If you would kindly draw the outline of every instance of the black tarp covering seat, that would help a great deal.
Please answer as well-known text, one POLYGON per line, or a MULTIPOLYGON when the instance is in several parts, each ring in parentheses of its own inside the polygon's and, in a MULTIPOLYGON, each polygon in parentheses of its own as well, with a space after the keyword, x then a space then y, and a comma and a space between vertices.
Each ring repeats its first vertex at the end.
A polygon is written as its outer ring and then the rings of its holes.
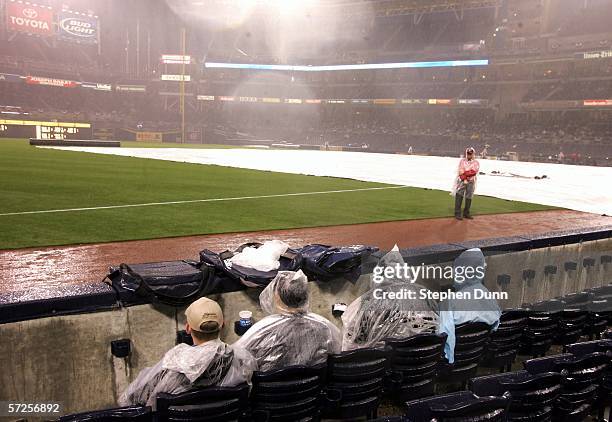
POLYGON ((354 283, 359 278, 363 271, 362 266, 371 254, 378 251, 377 247, 361 245, 342 246, 342 247, 317 244, 311 244, 298 249, 303 258, 303 262, 301 268, 310 280, 327 281, 339 278, 344 278, 354 283))
POLYGON ((289 248, 279 257, 279 269, 268 271, 260 271, 253 268, 238 265, 234 263, 230 264, 229 260, 246 247, 259 248, 263 244, 256 242, 252 242, 241 245, 234 251, 226 250, 220 253, 216 253, 207 249, 200 251, 200 262, 210 267, 214 268, 216 276, 223 281, 224 285, 231 282, 244 284, 247 287, 266 287, 276 276, 279 271, 296 271, 302 268, 302 255, 296 250, 289 248))
POLYGON ((107 277, 118 294, 123 306, 153 302, 158 302, 173 306, 183 306, 187 305, 202 295, 212 292, 215 283, 214 270, 207 266, 194 261, 181 260, 177 261, 168 261, 138 264, 122 264, 117 267, 111 267, 107 277))
POLYGON ((28 291, 0 293, 0 324, 54 316, 94 312, 114 309, 119 307, 116 293, 108 284, 97 282, 99 283, 85 283, 56 287, 52 290, 45 290, 43 295, 37 292, 30 295, 28 291))

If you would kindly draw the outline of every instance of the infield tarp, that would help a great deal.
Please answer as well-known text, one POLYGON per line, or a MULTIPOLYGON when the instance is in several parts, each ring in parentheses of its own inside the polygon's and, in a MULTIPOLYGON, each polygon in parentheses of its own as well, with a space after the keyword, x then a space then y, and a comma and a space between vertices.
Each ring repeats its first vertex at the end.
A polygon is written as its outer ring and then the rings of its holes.
MULTIPOLYGON (((450 191, 457 169, 459 158, 354 152, 295 150, 265 150, 247 149, 119 148, 115 149, 70 147, 58 149, 203 164, 299 174, 348 178, 365 181, 450 191)), ((480 160, 480 171, 488 174, 479 176, 476 194, 511 200, 528 202, 600 214, 612 215, 612 167, 581 166, 541 163, 480 160), (488 175, 493 171, 519 176, 499 176, 488 175), (533 177, 547 175, 545 179, 537 180, 533 177)))

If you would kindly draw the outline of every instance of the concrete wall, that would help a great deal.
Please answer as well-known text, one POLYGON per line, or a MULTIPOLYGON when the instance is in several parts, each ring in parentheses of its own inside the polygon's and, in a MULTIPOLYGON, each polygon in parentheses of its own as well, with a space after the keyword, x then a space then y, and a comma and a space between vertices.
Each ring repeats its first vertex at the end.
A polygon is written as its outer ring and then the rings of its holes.
MULTIPOLYGON (((175 344, 176 331, 184 326, 184 310, 158 305, 143 305, 103 312, 46 318, 0 325, 0 400, 35 401, 60 401, 67 413, 115 406, 117 396, 142 368, 153 365, 175 344), (129 337, 132 343, 132 354, 126 361, 111 357, 110 341, 129 337)), ((511 307, 576 291, 584 288, 612 282, 612 268, 610 264, 601 266, 599 256, 612 252, 612 238, 578 244, 488 256, 486 284, 492 291, 499 291, 503 288, 497 284, 497 274, 511 275, 511 282, 505 289, 511 295, 504 307, 511 307), (536 276, 531 282, 524 282, 521 275, 524 269, 535 269, 536 276), (595 268, 587 269, 581 267, 584 256, 596 258, 595 268), (545 265, 556 265, 558 269, 556 276, 544 277, 545 265), (579 263, 576 271, 564 272, 564 264, 567 260, 579 263)), ((331 306, 338 302, 349 303, 369 288, 369 276, 364 276, 355 284, 339 280, 328 283, 311 283, 311 310, 333 320, 340 328, 340 320, 331 316, 331 306)), ((258 289, 212 296, 224 310, 227 323, 221 336, 230 344, 238 338, 233 332, 233 324, 241 310, 252 310, 257 321, 263 317, 258 305, 258 289)))

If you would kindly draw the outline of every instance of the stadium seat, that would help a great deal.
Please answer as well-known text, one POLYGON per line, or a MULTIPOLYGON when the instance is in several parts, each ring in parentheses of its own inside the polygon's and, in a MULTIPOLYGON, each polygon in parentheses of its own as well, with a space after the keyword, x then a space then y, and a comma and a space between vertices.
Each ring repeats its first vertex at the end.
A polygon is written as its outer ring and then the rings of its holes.
POLYGON ((392 395, 396 401, 403 401, 431 395, 435 393, 435 384, 440 364, 443 359, 447 334, 422 333, 403 339, 386 339, 386 348, 390 362, 390 375, 387 379, 387 389, 392 395))
POLYGON ((510 401, 509 396, 493 397, 494 396, 479 397, 469 391, 461 391, 453 393, 410 401, 406 403, 406 418, 412 422, 429 422, 433 420, 438 422, 449 421, 469 421, 473 420, 482 421, 505 421, 510 401))
POLYGON ((524 363, 526 369, 533 374, 552 371, 561 373, 565 378, 562 391, 555 404, 554 415, 554 420, 573 421, 582 421, 590 411, 592 407, 596 402, 599 387, 609 366, 609 358, 606 354, 597 352, 578 357, 571 354, 565 354, 529 360, 524 363))
POLYGON ((339 402, 341 397, 332 390, 329 394, 324 394, 324 387, 326 380, 327 364, 322 364, 314 367, 294 366, 267 372, 254 372, 252 379, 253 385, 250 398, 253 420, 259 422, 277 422, 316 421, 320 418, 323 407, 333 407, 333 402, 339 402))
POLYGON ((586 292, 593 294, 594 298, 603 300, 604 299, 608 299, 612 300, 612 285, 608 284, 600 287, 590 288, 592 289, 587 289, 586 292))
POLYGON ((129 406, 131 407, 126 407, 107 409, 68 415, 60 417, 59 422, 78 422, 82 421, 103 422, 129 421, 134 422, 148 422, 153 420, 152 417, 151 408, 142 406, 129 406))
POLYGON ((500 396, 507 392, 510 393, 511 401, 508 416, 509 421, 520 421, 524 422, 531 421, 550 421, 553 414, 553 406, 562 389, 562 376, 558 373, 551 372, 533 375, 526 371, 517 371, 494 375, 484 376, 471 379, 469 383, 469 389, 479 396, 491 395, 500 396))
POLYGON ((377 410, 382 393, 384 380, 387 369, 387 358, 384 350, 370 349, 361 349, 328 356, 328 380, 327 384, 329 389, 341 391, 341 400, 325 410, 324 417, 334 419, 353 419, 364 416, 371 418, 376 418, 377 410))
POLYGON ((510 371, 511 366, 515 359, 518 352, 523 333, 527 323, 528 315, 528 311, 523 309, 512 309, 503 311, 497 330, 493 331, 481 366, 500 368, 500 372, 506 371, 510 371))
POLYGON ((205 422, 226 422, 243 420, 248 408, 249 385, 245 384, 234 387, 216 387, 199 389, 175 395, 163 393, 158 395, 156 403, 157 413, 157 422, 195 420, 205 422))
POLYGON ((593 338, 601 338, 602 333, 607 329, 608 323, 612 315, 612 300, 594 298, 587 306, 588 318, 587 323, 584 330, 584 334, 589 336, 589 340, 593 340, 593 338))
MULTIPOLYGON (((611 356, 612 348, 612 340, 603 339, 605 340, 592 341, 573 344, 567 347, 567 352, 579 357, 585 356, 594 353, 606 353, 609 358, 611 356)), ((608 365, 601 379, 598 397, 597 407, 599 410, 599 419, 603 420, 605 410, 610 408, 612 405, 612 365, 608 365)))
POLYGON ((468 380, 475 376, 479 363, 483 358, 487 349, 491 333, 492 327, 486 323, 480 322, 470 322, 456 326, 455 330, 456 340, 453 364, 444 364, 440 375, 444 382, 453 383, 461 383, 463 387, 467 386, 468 380))
POLYGON ((588 319, 588 312, 578 309, 568 309, 566 308, 560 313, 558 321, 558 330, 556 335, 554 338, 554 344, 565 346, 578 341, 582 335, 588 319))
POLYGON ((542 356, 550 349, 557 331, 559 314, 563 308, 563 303, 558 300, 551 300, 549 301, 539 302, 528 307, 529 313, 526 327, 523 333, 521 344, 520 353, 533 357, 542 356))

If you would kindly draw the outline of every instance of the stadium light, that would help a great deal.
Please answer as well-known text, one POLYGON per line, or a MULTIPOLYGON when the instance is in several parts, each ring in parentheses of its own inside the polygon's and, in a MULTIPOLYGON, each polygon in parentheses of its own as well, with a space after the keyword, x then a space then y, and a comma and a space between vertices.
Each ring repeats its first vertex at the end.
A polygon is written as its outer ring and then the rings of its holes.
POLYGON ((369 64, 331 65, 314 66, 296 65, 298 66, 288 65, 250 64, 236 63, 205 62, 204 67, 209 68, 244 69, 259 70, 309 72, 352 70, 398 69, 403 68, 423 68, 446 67, 479 66, 486 66, 490 63, 487 58, 482 60, 467 60, 445 61, 413 62, 391 63, 369 64))

